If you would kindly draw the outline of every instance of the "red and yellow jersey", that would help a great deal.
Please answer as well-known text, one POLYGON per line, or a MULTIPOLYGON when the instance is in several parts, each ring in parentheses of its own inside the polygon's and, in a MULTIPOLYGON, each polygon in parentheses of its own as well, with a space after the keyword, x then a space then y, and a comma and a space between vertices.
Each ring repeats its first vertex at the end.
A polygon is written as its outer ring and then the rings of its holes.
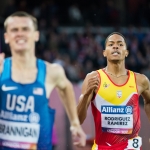
POLYGON ((127 145, 129 139, 131 139, 138 136, 138 133, 140 129, 140 120, 139 101, 139 97, 136 84, 134 72, 128 70, 128 78, 126 82, 122 85, 116 85, 102 69, 98 70, 98 71, 100 79, 100 85, 94 100, 91 102, 92 110, 93 115, 95 124, 95 135, 96 133, 95 140, 95 147, 102 146, 109 146, 107 147, 114 145, 119 146, 121 143, 127 145))

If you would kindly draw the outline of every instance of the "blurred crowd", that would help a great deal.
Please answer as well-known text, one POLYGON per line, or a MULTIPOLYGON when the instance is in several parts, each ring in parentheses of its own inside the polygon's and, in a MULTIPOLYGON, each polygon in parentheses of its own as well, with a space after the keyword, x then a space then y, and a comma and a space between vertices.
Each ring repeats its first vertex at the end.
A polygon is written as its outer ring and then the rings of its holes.
MULTIPOLYGON (((106 37, 108 34, 103 33, 100 31, 96 33, 94 33, 90 30, 90 26, 82 33, 78 32, 74 33, 69 33, 63 32, 59 33, 52 31, 46 32, 46 34, 43 33, 43 40, 41 36, 40 42, 37 45, 37 56, 42 58, 50 62, 53 62, 61 64, 65 69, 66 73, 70 80, 74 82, 78 82, 84 79, 87 73, 97 69, 102 68, 106 66, 106 60, 103 56, 103 51, 105 48, 105 41, 106 37)), ((126 68, 134 71, 143 73, 149 77, 150 79, 150 32, 146 33, 145 33, 138 31, 134 32, 133 28, 132 27, 128 28, 128 29, 126 33, 121 32, 126 38, 129 52, 130 54, 126 60, 126 68)), ((120 33, 119 29, 118 30, 120 33)))
MULTIPOLYGON (((150 78, 150 32, 142 30, 139 26, 148 26, 150 23, 150 18, 147 12, 150 10, 150 3, 146 0, 127 0, 123 2, 128 6, 125 10, 120 12, 118 8, 114 4, 115 0, 98 1, 94 4, 89 5, 87 0, 87 7, 80 8, 83 6, 84 2, 79 5, 75 4, 76 3, 65 5, 65 3, 62 5, 61 1, 56 4, 54 0, 38 1, 35 5, 32 1, 18 0, 20 1, 10 0, 3 12, 2 17, 5 18, 12 13, 19 10, 27 11, 33 15, 38 19, 40 35, 40 39, 36 46, 36 56, 50 62, 58 63, 63 66, 69 79, 74 83, 78 83, 84 79, 87 73, 97 69, 105 67, 106 63, 106 60, 103 56, 103 51, 105 48, 105 40, 109 32, 104 32, 100 26, 105 25, 115 26, 115 31, 121 32, 126 38, 128 47, 130 54, 126 59, 126 68, 138 72, 143 73, 150 78), (68 26, 77 25, 75 26, 82 25, 86 29, 81 32, 77 29, 73 32, 67 32, 64 30, 60 30, 60 26, 64 26, 64 25, 68 26), (126 30, 121 30, 118 25, 120 23, 126 23, 126 30), (125 16, 126 20, 122 21, 120 16, 121 14, 125 16), (131 9, 132 5, 134 5, 134 9, 131 9), (94 32, 90 29, 95 28, 94 32), (136 5, 133 3, 136 1, 136 5), (128 17, 128 12, 130 14, 128 17)), ((8 57, 10 55, 9 48, 3 44, 2 40, 2 51, 6 51, 5 52, 8 57)))
POLYGON ((7 4, 3 9, 2 17, 6 17, 15 11, 21 10, 26 11, 32 14, 37 18, 38 18, 40 24, 45 23, 47 27, 51 26, 51 22, 56 19, 61 25, 65 25, 74 26, 74 25, 79 26, 87 24, 88 22, 92 22, 93 25, 110 26, 127 26, 133 24, 131 25, 142 26, 149 26, 150 24, 150 18, 149 14, 150 10, 150 1, 148 0, 93 0, 95 1, 89 0, 70 0, 72 1, 66 0, 65 1, 59 0, 38 0, 34 1, 28 0, 7 0, 7 4))

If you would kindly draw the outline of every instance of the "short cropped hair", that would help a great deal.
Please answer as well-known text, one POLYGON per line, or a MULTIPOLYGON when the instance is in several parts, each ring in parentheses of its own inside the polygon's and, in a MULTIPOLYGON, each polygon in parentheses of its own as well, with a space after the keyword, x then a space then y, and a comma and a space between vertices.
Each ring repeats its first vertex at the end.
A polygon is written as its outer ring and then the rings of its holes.
POLYGON ((127 43, 126 39, 121 33, 117 32, 112 32, 112 33, 108 35, 105 41, 105 47, 106 49, 106 44, 108 40, 108 38, 112 35, 116 34, 121 36, 121 38, 122 36, 125 42, 126 46, 127 49, 127 43))
POLYGON ((35 30, 38 30, 38 26, 37 19, 31 15, 26 12, 22 11, 18 11, 14 13, 7 17, 4 23, 4 27, 6 31, 7 27, 7 20, 11 17, 26 17, 31 19, 33 23, 35 30))

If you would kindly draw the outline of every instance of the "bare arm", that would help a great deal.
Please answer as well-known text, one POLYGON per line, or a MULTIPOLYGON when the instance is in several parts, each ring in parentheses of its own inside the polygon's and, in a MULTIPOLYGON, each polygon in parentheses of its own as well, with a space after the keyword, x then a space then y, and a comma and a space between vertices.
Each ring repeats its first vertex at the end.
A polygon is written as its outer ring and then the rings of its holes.
POLYGON ((71 125, 70 130, 71 130, 74 142, 74 145, 81 146, 85 146, 86 141, 86 137, 80 125, 77 113, 76 104, 75 96, 72 84, 71 83, 66 77, 64 70, 61 66, 57 65, 55 67, 55 79, 54 77, 55 82, 55 86, 59 94, 61 100, 68 116, 71 125))
POLYGON ((95 71, 93 72, 89 74, 88 73, 83 83, 82 87, 82 91, 81 95, 79 99, 79 102, 77 107, 78 115, 80 122, 81 125, 83 123, 85 119, 87 114, 87 110, 92 99, 95 94, 96 93, 99 86, 99 81, 100 83, 98 73, 95 71))
POLYGON ((57 90, 59 94, 63 104, 65 108, 67 114, 69 118, 71 126, 73 125, 74 126, 79 124, 79 120, 77 115, 77 111, 75 105, 76 107, 76 102, 74 93, 72 84, 70 82, 66 77, 64 72, 62 69, 61 72, 62 74, 58 82, 57 89, 57 90))
POLYGON ((140 79, 142 84, 141 85, 141 86, 143 90, 141 94, 144 100, 144 108, 146 113, 149 120, 150 122, 150 83, 147 77, 143 75, 142 76, 140 79))

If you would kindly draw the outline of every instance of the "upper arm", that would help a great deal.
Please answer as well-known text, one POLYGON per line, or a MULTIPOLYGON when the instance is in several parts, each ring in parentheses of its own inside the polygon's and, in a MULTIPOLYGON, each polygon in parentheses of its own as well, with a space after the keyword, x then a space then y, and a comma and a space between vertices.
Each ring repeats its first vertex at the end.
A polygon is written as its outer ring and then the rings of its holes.
POLYGON ((55 88, 56 87, 58 89, 62 90, 66 88, 66 87, 70 82, 67 78, 65 74, 65 72, 62 66, 61 66, 57 64, 51 64, 47 67, 49 67, 48 72, 48 77, 52 84, 53 82, 55 88))

